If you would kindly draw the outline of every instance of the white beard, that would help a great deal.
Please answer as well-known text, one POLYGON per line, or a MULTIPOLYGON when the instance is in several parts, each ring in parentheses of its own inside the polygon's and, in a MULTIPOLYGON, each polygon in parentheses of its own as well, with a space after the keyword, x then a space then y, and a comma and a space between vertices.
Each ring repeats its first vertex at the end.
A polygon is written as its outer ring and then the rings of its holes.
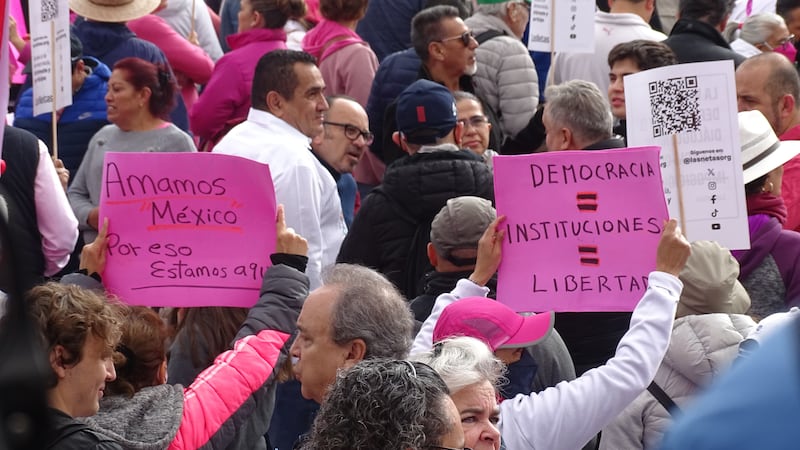
POLYGON ((475 75, 477 71, 477 62, 476 62, 466 67, 468 68, 465 69, 465 74, 471 76, 475 75))

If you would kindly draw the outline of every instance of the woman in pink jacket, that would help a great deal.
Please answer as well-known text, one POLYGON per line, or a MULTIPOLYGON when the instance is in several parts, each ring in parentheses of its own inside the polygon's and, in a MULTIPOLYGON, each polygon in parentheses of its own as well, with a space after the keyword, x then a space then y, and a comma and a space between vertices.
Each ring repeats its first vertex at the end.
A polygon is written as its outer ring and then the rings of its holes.
POLYGON ((250 99, 252 82, 256 65, 261 56, 276 49, 285 49, 286 33, 282 30, 288 20, 302 18, 305 14, 306 8, 304 0, 242 0, 238 20, 238 33, 228 37, 227 41, 231 51, 219 59, 209 82, 190 112, 191 131, 201 139, 201 146, 210 149, 206 143, 214 144, 235 124, 245 119, 251 104, 250 99))

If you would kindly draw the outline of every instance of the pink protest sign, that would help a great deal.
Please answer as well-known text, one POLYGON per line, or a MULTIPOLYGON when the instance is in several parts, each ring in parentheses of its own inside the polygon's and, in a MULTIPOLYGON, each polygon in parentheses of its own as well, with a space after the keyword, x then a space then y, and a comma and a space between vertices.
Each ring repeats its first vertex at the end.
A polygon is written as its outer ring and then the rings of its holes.
POLYGON ((239 157, 210 153, 124 153, 109 152, 105 156, 99 217, 109 217, 109 244, 107 265, 103 278, 108 289, 127 303, 148 306, 226 306, 249 307, 257 302, 262 279, 275 245, 275 226, 276 208, 274 191, 268 166, 239 157))
POLYGON ((658 146, 602 151, 568 151, 516 156, 498 156, 493 159, 496 203, 498 214, 506 215, 503 258, 498 275, 498 300, 519 311, 631 311, 646 289, 648 273, 654 269, 656 249, 667 212, 660 172, 658 146))

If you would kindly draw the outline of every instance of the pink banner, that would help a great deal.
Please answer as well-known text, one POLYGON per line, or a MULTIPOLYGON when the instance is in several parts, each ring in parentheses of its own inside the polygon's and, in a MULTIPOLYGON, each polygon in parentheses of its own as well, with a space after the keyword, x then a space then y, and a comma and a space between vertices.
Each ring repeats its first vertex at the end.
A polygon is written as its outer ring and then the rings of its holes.
POLYGON ((210 153, 110 153, 105 156, 100 208, 100 217, 109 217, 109 238, 108 261, 103 278, 108 290, 130 304, 150 306, 227 306, 250 307, 257 301, 262 279, 275 245, 275 195, 268 166, 239 157, 210 153))
POLYGON ((493 159, 497 213, 505 216, 506 237, 503 249, 503 259, 498 274, 498 300, 518 311, 631 311, 646 289, 648 273, 655 268, 655 254, 664 220, 668 217, 660 171, 658 146, 602 151, 568 151, 516 156, 498 156, 493 159))

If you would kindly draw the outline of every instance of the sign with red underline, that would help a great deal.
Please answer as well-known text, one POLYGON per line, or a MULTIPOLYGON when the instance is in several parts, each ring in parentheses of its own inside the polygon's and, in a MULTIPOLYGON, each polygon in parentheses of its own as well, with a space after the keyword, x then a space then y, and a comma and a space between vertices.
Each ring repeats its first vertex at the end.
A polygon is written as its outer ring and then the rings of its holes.
POLYGON ((226 306, 251 307, 258 299, 262 279, 275 245, 276 200, 268 166, 240 157, 210 153, 109 153, 105 155, 99 217, 109 219, 108 258, 103 280, 108 290, 128 304, 151 306, 226 306))

